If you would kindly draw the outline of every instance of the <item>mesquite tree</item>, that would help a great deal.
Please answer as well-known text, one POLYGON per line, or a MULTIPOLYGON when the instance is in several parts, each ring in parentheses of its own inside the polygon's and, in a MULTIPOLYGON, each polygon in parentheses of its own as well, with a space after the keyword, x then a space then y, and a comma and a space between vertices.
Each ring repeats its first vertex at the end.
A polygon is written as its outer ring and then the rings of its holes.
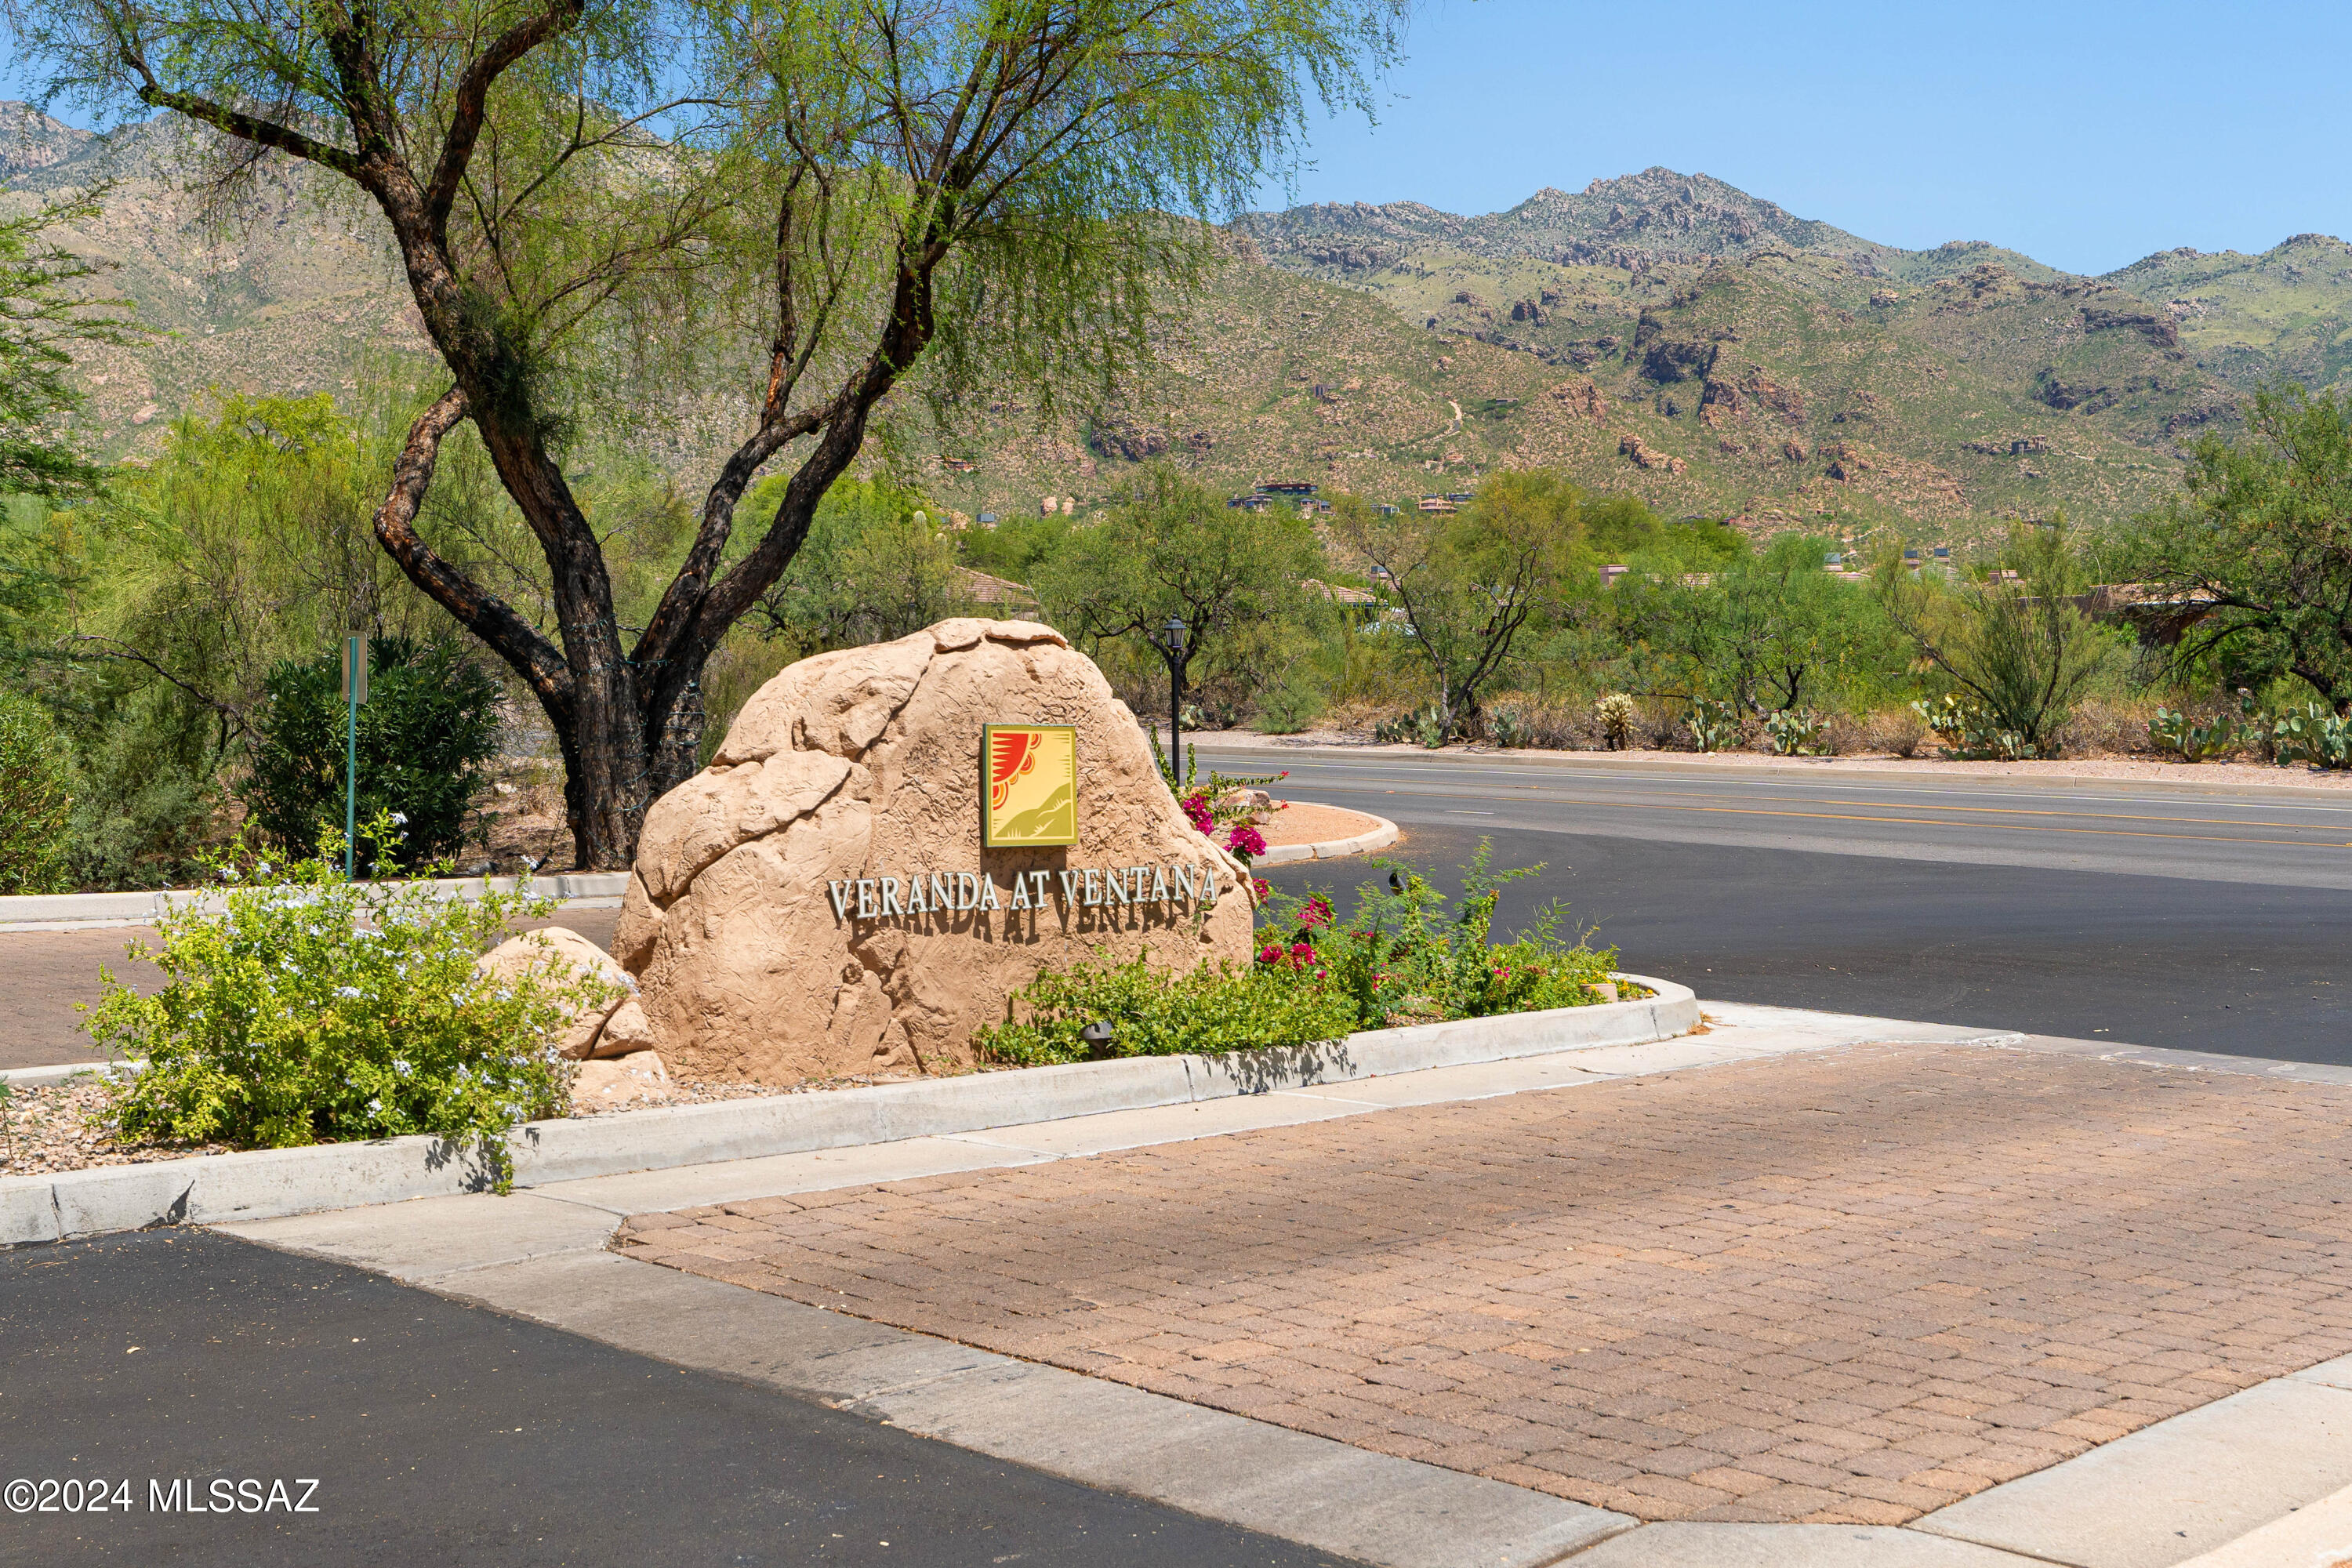
POLYGON ((71 96, 167 110, 213 137, 226 174, 277 157, 301 160, 343 183, 380 216, 450 386, 415 419, 375 521, 377 537, 406 574, 529 683, 561 740, 579 864, 625 867, 649 802, 694 770, 702 721, 698 679, 709 653, 791 562, 826 489, 854 464, 886 399, 919 392, 940 418, 982 374, 1054 382, 1138 354, 1156 289, 1197 288, 1214 259, 1213 237, 1190 220, 1240 206, 1294 153, 1308 99, 1362 105, 1404 0, 5 0, 17 39, 71 96), (678 374, 719 384, 753 362, 738 441, 709 479, 694 535, 646 625, 632 637, 619 623, 599 538, 560 463, 565 438, 591 412, 616 343, 638 353, 667 334, 678 374), (468 421, 547 560, 555 627, 541 628, 436 549, 417 526, 443 441, 468 421), (791 476, 755 540, 736 539, 739 502, 770 468, 791 476))

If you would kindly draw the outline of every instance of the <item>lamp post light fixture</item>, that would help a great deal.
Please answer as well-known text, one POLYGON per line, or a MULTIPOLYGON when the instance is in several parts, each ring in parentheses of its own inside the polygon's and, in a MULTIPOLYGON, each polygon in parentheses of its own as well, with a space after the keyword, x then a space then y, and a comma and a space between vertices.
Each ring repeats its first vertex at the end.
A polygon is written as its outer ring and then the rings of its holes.
POLYGON ((1183 672, 1188 648, 1188 626, 1181 617, 1171 614, 1162 629, 1149 637, 1167 663, 1171 680, 1171 733, 1168 762, 1172 784, 1177 777, 1181 750, 1181 714, 1183 672))

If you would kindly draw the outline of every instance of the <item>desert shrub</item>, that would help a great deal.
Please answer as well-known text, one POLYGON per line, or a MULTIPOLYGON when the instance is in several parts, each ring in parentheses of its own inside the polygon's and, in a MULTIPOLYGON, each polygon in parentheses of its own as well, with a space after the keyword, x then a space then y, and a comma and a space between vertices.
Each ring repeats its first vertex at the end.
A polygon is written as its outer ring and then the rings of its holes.
POLYGON ((1448 900, 1424 879, 1385 859, 1372 862, 1391 871, 1391 884, 1362 884, 1353 914, 1341 921, 1327 896, 1278 899, 1270 903, 1261 924, 1271 936, 1257 956, 1260 970, 1344 992, 1352 999, 1357 1029, 1585 1005, 1603 999, 1594 986, 1611 976, 1618 958, 1615 949, 1592 949, 1580 934, 1570 940, 1565 907, 1556 902, 1538 911, 1531 924, 1509 942, 1495 942, 1491 927, 1503 886, 1540 870, 1540 866, 1493 871, 1490 842, 1483 839, 1465 872, 1460 905, 1449 912, 1448 900))
POLYGON ((1281 680, 1258 691, 1255 700, 1257 728, 1264 733, 1296 734, 1310 727, 1322 713, 1328 699, 1306 671, 1295 667, 1281 680))
POLYGON ((1491 871, 1491 844, 1483 841, 1466 872, 1464 896, 1457 910, 1425 880, 1383 860, 1372 863, 1393 871, 1393 888, 1367 883, 1349 921, 1337 921, 1328 895, 1275 899, 1261 911, 1261 948, 1250 967, 1206 966, 1183 975, 1153 970, 1146 953, 1125 964, 1083 963, 1043 973, 1015 997, 1019 1016, 975 1034, 982 1058, 1015 1066, 1070 1062, 1095 1056, 1139 1056, 1291 1047, 1334 1039, 1359 1029, 1584 1005, 1602 1002, 1618 954, 1566 933, 1566 910, 1557 903, 1538 911, 1531 926, 1508 942, 1492 941, 1492 922, 1501 887, 1541 868, 1491 871), (1091 1046, 1080 1033, 1095 1022, 1108 1025, 1108 1040, 1091 1046))
POLYGON ((1893 554, 1881 563, 1875 582, 1879 599, 1892 626, 1912 641, 1920 658, 1957 689, 1937 710, 1949 725, 1928 720, 1951 757, 2046 758, 2059 752, 2059 733, 2092 683, 2118 660, 2116 637, 2101 632, 2074 605, 2082 586, 2082 564, 2070 535, 2056 523, 2013 528, 2004 558, 2013 563, 2005 575, 1952 584, 1906 574, 1893 554))
POLYGON ((1145 1056, 1298 1046, 1339 1037, 1353 1028, 1353 1010, 1346 994, 1256 966, 1207 965, 1181 975, 1151 968, 1147 952, 1126 964, 1084 963, 1043 972, 1017 995, 1027 1016, 978 1031, 973 1043, 984 1058, 1016 1066, 1082 1060, 1090 1055, 1145 1056), (1098 1050, 1080 1038, 1080 1030, 1097 1021, 1110 1026, 1111 1039, 1098 1050))
POLYGON ((18 694, 0 690, 0 894, 61 892, 68 885, 66 868, 67 832, 72 802, 69 787, 70 756, 65 741, 38 704, 18 694))
MULTIPOLYGON (((487 785, 487 765, 499 750, 498 683, 472 656, 453 642, 420 647, 404 638, 375 638, 370 642, 371 689, 358 721, 359 816, 364 819, 396 812, 405 819, 408 858, 432 858, 449 853, 461 844, 467 808, 487 785)), ((318 842, 322 827, 340 825, 343 813, 346 712, 338 656, 281 663, 267 678, 268 702, 259 719, 245 800, 256 827, 276 845, 300 854, 318 842)), ((362 835, 360 865, 372 868, 374 846, 362 835)))
POLYGON ((1916 704, 1889 710, 1873 712, 1862 727, 1864 743, 1869 747, 1884 750, 1897 757, 1907 759, 1915 758, 1930 732, 1916 704))
MULTIPOLYGON (((422 880, 392 887, 344 882, 332 834, 319 857, 278 868, 256 861, 243 873, 226 858, 214 862, 222 891, 158 918, 156 946, 133 948, 164 972, 165 984, 147 996, 100 971, 104 995, 85 1026, 100 1047, 148 1062, 113 1102, 121 1136, 267 1148, 422 1133, 478 1141, 502 1169, 507 1130, 520 1121, 564 1113, 572 1068, 553 1044, 577 1007, 604 999, 594 981, 489 978, 474 963, 518 917, 544 918, 553 901, 515 893, 442 900, 422 880)), ((381 821, 372 829, 390 842, 397 831, 381 821)))

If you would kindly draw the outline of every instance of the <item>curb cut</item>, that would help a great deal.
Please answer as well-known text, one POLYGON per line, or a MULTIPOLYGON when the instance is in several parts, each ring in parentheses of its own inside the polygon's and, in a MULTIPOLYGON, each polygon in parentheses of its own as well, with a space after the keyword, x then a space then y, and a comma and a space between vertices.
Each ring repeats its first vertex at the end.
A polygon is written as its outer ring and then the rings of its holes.
MULTIPOLYGON (((1208 1056, 1135 1058, 524 1124, 509 1140, 516 1188, 596 1176, 957 1133, 1103 1112, 1193 1102, 1451 1066, 1676 1037, 1699 1026, 1699 1004, 1691 989, 1657 978, 1626 975, 1657 993, 1649 999, 1362 1032, 1325 1045, 1208 1056)), ((494 1176, 478 1150, 432 1136, 247 1152, 0 1179, 0 1247, 68 1239, 167 1225, 250 1220, 490 1189, 494 1176)))
MULTIPOLYGON (((148 892, 0 896, 0 932, 63 929, 68 922, 83 927, 144 925, 175 908, 197 902, 213 896, 210 889, 176 889, 148 892)), ((561 907, 617 905, 626 891, 628 872, 560 874, 533 880, 537 891, 552 894, 561 907)), ((522 878, 436 879, 430 884, 443 899, 478 896, 483 892, 519 891, 522 878)))
MULTIPOLYGON (((1273 846, 1255 862, 1262 866, 1334 858, 1367 853, 1391 846, 1401 836, 1395 823, 1370 813, 1356 812, 1378 824, 1375 828, 1349 838, 1303 845, 1273 846)), ((1294 802, 1309 805, 1319 803, 1294 802)))

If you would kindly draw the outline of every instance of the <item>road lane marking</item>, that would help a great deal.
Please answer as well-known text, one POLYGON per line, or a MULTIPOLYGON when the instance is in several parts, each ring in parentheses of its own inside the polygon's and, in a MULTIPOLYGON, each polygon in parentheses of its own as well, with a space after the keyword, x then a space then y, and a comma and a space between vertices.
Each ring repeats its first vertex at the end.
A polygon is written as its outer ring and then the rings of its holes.
MULTIPOLYGON (((2338 847, 2329 843, 2229 836, 2177 834, 2136 830, 1948 820, 1927 817, 1883 817, 1849 813, 1809 812, 1715 805, 1685 805, 1643 802, 1582 800, 1553 800, 1546 803, 1636 810, 1673 811, 1713 815, 1745 815, 1790 818, 1865 822, 1901 826, 1934 826, 1996 831, 2055 833, 2091 836, 2128 837, 2170 840, 2312 847, 2338 847)), ((1442 792, 1391 790, 1386 794, 1433 798, 1459 798, 1442 792)), ((2247 826, 2294 826, 2286 825, 2248 823, 2247 826)))

